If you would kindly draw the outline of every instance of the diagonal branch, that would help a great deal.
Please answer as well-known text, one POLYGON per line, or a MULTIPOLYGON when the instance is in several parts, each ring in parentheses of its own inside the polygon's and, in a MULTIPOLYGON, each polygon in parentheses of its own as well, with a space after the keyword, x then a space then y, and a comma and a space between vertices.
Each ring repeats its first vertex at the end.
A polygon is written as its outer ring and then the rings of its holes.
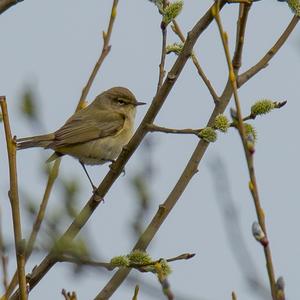
MULTIPOLYGON (((218 103, 219 99, 219 98, 212 85, 207 77, 204 72, 200 65, 199 61, 194 53, 193 55, 192 53, 191 58, 196 68, 199 75, 200 76, 207 87, 215 103, 218 103)), ((174 33, 178 36, 183 43, 185 43, 185 37, 182 32, 176 20, 173 20, 173 24, 172 29, 174 33)))
POLYGON ((10 189, 8 194, 10 201, 12 211, 13 225, 15 244, 16 257, 17 263, 18 279, 20 290, 20 300, 27 300, 26 282, 25 273, 25 240, 22 239, 21 221, 20 214, 19 200, 18 187, 17 175, 16 158, 16 145, 15 140, 12 136, 10 127, 8 114, 6 100, 7 99, 3 96, 0 97, 0 102, 3 118, 7 148, 9 167, 10 185, 10 189))
POLYGON ((152 124, 148 124, 147 126, 147 130, 150 132, 160 132, 174 134, 189 134, 195 135, 198 137, 200 137, 200 133, 202 129, 189 129, 191 128, 183 129, 178 129, 163 127, 152 124))
POLYGON ((0 0, 0 14, 4 13, 7 10, 11 7, 23 1, 24 0, 0 0))
POLYGON ((294 16, 287 27, 282 34, 275 44, 273 46, 265 55, 260 61, 248 70, 243 73, 239 76, 237 81, 238 87, 242 86, 242 85, 259 72, 267 66, 269 62, 283 45, 285 43, 289 36, 296 26, 299 20, 299 17, 295 16, 294 16))

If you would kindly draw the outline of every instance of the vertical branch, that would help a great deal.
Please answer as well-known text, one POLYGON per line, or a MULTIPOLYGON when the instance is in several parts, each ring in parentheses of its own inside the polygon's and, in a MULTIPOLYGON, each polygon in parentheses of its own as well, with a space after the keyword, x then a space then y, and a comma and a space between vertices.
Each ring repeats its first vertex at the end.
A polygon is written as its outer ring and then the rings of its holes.
POLYGON ((232 61, 233 69, 234 69, 234 73, 237 74, 241 66, 242 62, 242 55, 244 43, 245 35, 245 31, 248 18, 249 11, 251 7, 251 3, 250 5, 240 4, 239 9, 239 14, 237 23, 236 44, 234 54, 232 61))
MULTIPOLYGON (((257 217, 260 225, 266 236, 267 236, 267 232, 265 222, 265 218, 263 210, 261 206, 258 191, 256 180, 253 158, 253 154, 249 150, 247 144, 247 139, 246 137, 239 97, 237 90, 238 88, 237 81, 230 55, 228 44, 228 37, 226 32, 224 32, 219 13, 218 6, 218 1, 213 9, 213 14, 215 15, 215 19, 217 23, 223 46, 228 66, 229 72, 229 79, 231 83, 236 107, 238 124, 237 125, 244 149, 245 154, 249 172, 250 180, 250 189, 254 202, 256 210, 257 217)), ((274 269, 272 260, 271 251, 269 244, 264 246, 264 251, 266 262, 267 269, 271 291, 273 300, 277 300, 276 291, 276 287, 274 269)))
MULTIPOLYGON (((37 236, 41 226, 42 221, 43 221, 48 202, 54 183, 58 175, 61 159, 57 159, 54 163, 50 171, 46 187, 41 204, 34 223, 32 229, 29 239, 26 246, 25 255, 25 262, 27 262, 28 258, 31 256, 37 236)), ((6 299, 10 296, 17 284, 17 271, 16 271, 11 281, 10 282, 5 294, 6 299)))
MULTIPOLYGON (((161 25, 162 37, 162 46, 161 55, 161 59, 159 67, 159 76, 157 88, 157 92, 158 92, 162 84, 165 74, 165 64, 166 52, 167 34, 167 24, 165 24, 162 20, 160 27, 161 25)), ((164 10, 167 5, 167 1, 165 0, 163 0, 163 8, 164 10)))
MULTIPOLYGON (((3 222, 0 222, 0 252, 2 268, 3 284, 4 290, 7 291, 8 285, 8 277, 7 266, 8 258, 6 254, 6 248, 3 236, 2 223, 3 222)), ((0 216, 0 221, 1 221, 1 217, 0 216)))
POLYGON ((10 184, 10 189, 8 193, 12 210, 13 225, 14 233, 16 255, 18 274, 18 278, 20 290, 20 300, 27 300, 26 282, 25 273, 25 242, 22 238, 21 226, 20 213, 19 203, 18 186, 17 178, 16 155, 16 144, 14 138, 12 138, 7 108, 6 100, 4 96, 0 96, 0 102, 3 118, 7 148, 9 168, 10 184))
POLYGON ((82 91, 82 93, 76 109, 76 111, 80 110, 83 106, 92 84, 104 60, 109 53, 111 48, 109 44, 115 19, 117 14, 117 10, 118 0, 114 0, 112 6, 111 11, 110 18, 107 30, 105 33, 103 30, 103 47, 100 55, 85 86, 82 91))

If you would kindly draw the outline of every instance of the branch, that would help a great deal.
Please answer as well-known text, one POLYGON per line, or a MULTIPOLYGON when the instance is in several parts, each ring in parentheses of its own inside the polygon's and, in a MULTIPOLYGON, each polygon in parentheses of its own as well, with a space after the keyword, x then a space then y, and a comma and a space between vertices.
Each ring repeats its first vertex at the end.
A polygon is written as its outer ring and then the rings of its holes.
POLYGON ((64 289, 63 288, 62 292, 61 292, 65 299, 66 300, 77 300, 77 296, 75 292, 74 291, 72 292, 68 292, 64 289))
POLYGON ((247 25, 248 15, 252 4, 248 5, 241 4, 240 3, 238 20, 237 24, 236 41, 236 45, 234 53, 234 57, 232 61, 233 68, 236 75, 242 64, 242 55, 245 37, 246 23, 247 25))
MULTIPOLYGON (((97 267, 104 268, 109 271, 111 271, 120 267, 108 262, 102 262, 96 261, 89 259, 67 255, 59 255, 57 256, 56 257, 56 261, 59 262, 66 262, 73 263, 79 265, 84 265, 93 267, 97 267)), ((136 264, 138 263, 131 263, 126 267, 129 268, 133 268, 141 272, 147 272, 147 268, 145 267, 153 266, 158 263, 160 263, 163 259, 167 262, 172 262, 182 260, 188 260, 194 257, 196 255, 194 254, 189 253, 185 253, 178 256, 172 258, 166 259, 161 258, 157 260, 146 263, 136 264)))
MULTIPOLYGON (((0 252, 2 268, 3 284, 3 286, 6 293, 8 286, 8 273, 7 269, 8 257, 6 253, 6 247, 3 236, 3 228, 2 223, 1 221, 0 224, 0 252)), ((0 221, 4 220, 3 219, 1 214, 0 219, 0 221)))
POLYGON ((135 287, 134 294, 132 300, 137 300, 138 299, 137 295, 138 296, 139 289, 139 285, 136 285, 135 287))
MULTIPOLYGON (((167 34, 167 26, 162 19, 161 23, 162 39, 162 40, 161 61, 159 67, 159 76, 157 88, 157 92, 158 92, 163 82, 163 81, 165 74, 165 64, 166 52, 167 34)), ((163 0, 163 6, 164 10, 167 4, 166 1, 167 0, 163 0)), ((163 17, 162 18, 163 20, 163 17)))
MULTIPOLYGON (((228 66, 229 72, 229 78, 232 85, 233 92, 236 108, 237 113, 238 129, 243 145, 248 167, 250 178, 250 188, 254 202, 259 223, 263 230, 266 236, 267 232, 265 222, 265 218, 260 202, 256 180, 253 159, 253 153, 250 152, 248 148, 247 139, 244 126, 240 102, 238 93, 237 80, 234 71, 233 65, 231 60, 230 53, 228 45, 228 38, 227 33, 224 32, 218 9, 218 3, 214 6, 215 19, 217 23, 223 46, 228 66)), ((276 285, 275 278, 274 269, 272 259, 271 250, 269 244, 264 246, 264 250, 266 263, 269 279, 272 296, 273 300, 277 299, 276 285)))
POLYGON ((252 77, 267 66, 269 62, 283 45, 286 41, 297 24, 299 20, 299 17, 295 16, 294 16, 287 27, 282 34, 275 44, 273 46, 265 55, 260 61, 248 70, 243 73, 243 74, 239 75, 237 79, 237 83, 238 87, 240 87, 252 77))
MULTIPOLYGON (((41 204, 34 223, 32 229, 29 239, 26 246, 25 255, 25 262, 27 262, 28 258, 31 256, 37 236, 40 229, 41 224, 44 218, 45 213, 50 195, 55 181, 58 175, 61 159, 57 159, 54 163, 50 171, 46 187, 41 204)), ((17 285, 17 271, 16 271, 11 281, 5 294, 5 296, 8 300, 8 298, 11 294, 17 285)))
POLYGON ((149 132, 159 132, 175 134, 192 134, 198 136, 196 137, 201 137, 199 136, 202 129, 176 129, 163 127, 152 124, 149 124, 145 126, 149 132))
POLYGON ((11 7, 19 3, 20 2, 24 1, 22 0, 1 0, 0 3, 0 14, 1 14, 11 7))
MULTIPOLYGON (((189 33, 186 41, 181 53, 178 57, 166 78, 162 86, 154 98, 143 120, 128 145, 124 147, 121 153, 115 163, 113 163, 111 169, 102 181, 98 188, 72 223, 67 230, 61 237, 58 242, 64 241, 66 239, 73 240, 80 230, 86 223, 92 214, 118 177, 120 175, 126 164, 143 139, 147 132, 146 124, 151 124, 160 110, 164 103, 166 98, 174 85, 192 52, 193 47, 201 34, 208 26, 213 19, 210 8, 207 13, 201 18, 189 33)), ((55 263, 52 256, 53 251, 50 252, 39 265, 33 271, 29 283, 31 289, 39 282, 55 263)), ((109 293, 112 293, 125 278, 127 274, 119 276, 119 270, 115 275, 121 281, 117 281, 116 285, 112 286, 109 293)), ((17 300, 19 293, 18 291, 10 298, 16 300, 17 300)), ((226 0, 222 0, 221 7, 222 7, 226 4, 226 0)), ((207 148, 208 143, 202 142, 205 149, 207 148)), ((215 114, 210 122, 213 122, 217 114, 215 114)), ((148 237, 146 244, 150 243, 152 237, 148 242, 148 237)), ((216 111, 222 108, 222 104, 216 111)), ((189 169, 187 173, 191 173, 189 169)), ((197 150, 197 157, 199 154, 197 150)), ((202 157, 204 151, 200 156, 202 157)), ((193 169, 192 173, 195 173, 193 169)))
MULTIPOLYGON (((215 103, 217 103, 219 102, 219 98, 209 80, 202 69, 198 60, 195 54, 193 53, 191 56, 191 58, 196 68, 199 75, 200 76, 207 87, 215 103)), ((172 20, 173 26, 171 27, 174 33, 177 34, 177 35, 184 44, 185 42, 185 37, 182 32, 176 20, 172 20)))
POLYGON ((107 30, 105 33, 103 30, 103 47, 100 55, 85 86, 82 91, 82 93, 76 109, 76 111, 80 110, 83 106, 92 84, 104 60, 109 53, 111 48, 109 44, 115 19, 117 14, 117 10, 118 0, 114 0, 112 6, 111 11, 110 18, 107 30))
POLYGON ((13 225, 15 244, 16 257, 17 263, 18 279, 20 290, 20 300, 27 300, 27 294, 25 272, 25 240, 22 239, 22 235, 20 215, 19 201, 18 188, 17 176, 16 157, 16 145, 15 140, 12 136, 9 122, 9 118, 7 108, 6 99, 4 96, 0 96, 0 102, 4 125, 7 148, 9 167, 10 185, 10 189, 8 194, 10 201, 12 211, 13 225))

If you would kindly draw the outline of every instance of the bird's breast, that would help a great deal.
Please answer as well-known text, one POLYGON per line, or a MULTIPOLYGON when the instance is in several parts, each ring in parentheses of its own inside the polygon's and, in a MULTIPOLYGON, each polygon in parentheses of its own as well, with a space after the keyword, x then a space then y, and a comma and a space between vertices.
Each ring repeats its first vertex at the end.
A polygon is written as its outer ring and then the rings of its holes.
POLYGON ((115 135, 97 139, 70 147, 63 149, 62 153, 70 155, 78 159, 85 164, 90 165, 103 164, 109 161, 115 160, 121 152, 123 147, 128 143, 132 136, 133 132, 133 125, 130 120, 125 120, 123 128, 115 135))

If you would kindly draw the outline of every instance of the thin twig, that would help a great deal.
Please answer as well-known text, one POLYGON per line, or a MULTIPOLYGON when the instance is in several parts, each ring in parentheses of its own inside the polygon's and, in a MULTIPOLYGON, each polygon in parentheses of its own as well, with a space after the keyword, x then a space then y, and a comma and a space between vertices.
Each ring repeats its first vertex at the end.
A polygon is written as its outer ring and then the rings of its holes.
MULTIPOLYGON (((57 262, 65 262, 74 263, 79 265, 83 265, 95 267, 99 267, 107 269, 109 271, 111 271, 119 267, 112 264, 109 262, 100 262, 85 258, 71 256, 69 255, 59 255, 55 257, 55 258, 57 262)), ((172 262, 182 260, 187 260, 192 258, 196 255, 195 254, 185 253, 178 256, 172 258, 166 259, 161 258, 157 260, 147 263, 135 264, 137 263, 131 263, 126 267, 129 268, 133 268, 143 272, 147 271, 146 267, 153 266, 158 263, 160 263, 163 259, 167 262, 172 262)))
POLYGON ((286 41, 296 26, 299 20, 299 17, 295 16, 294 16, 287 27, 277 41, 273 46, 262 58, 259 62, 249 69, 240 75, 238 76, 237 83, 238 87, 239 87, 249 80, 252 77, 267 66, 269 62, 283 45, 286 41))
POLYGON ((230 3, 234 3, 247 4, 252 4, 252 1, 250 0, 229 0, 226 2, 230 3))
MULTIPOLYGON (((122 172, 126 164, 143 139, 147 132, 145 125, 152 123, 164 103, 166 98, 171 90, 184 67, 188 59, 192 52, 193 47, 199 37, 213 20, 210 8, 206 13, 196 24, 189 34, 181 52, 167 76, 162 86, 157 94, 154 98, 144 118, 136 132, 129 143, 122 151, 118 158, 93 195, 88 201, 84 207, 66 231, 61 237, 58 242, 63 241, 66 239, 71 240, 77 235, 80 230, 86 223, 92 214, 118 177, 122 172)), ((51 251, 33 271, 29 280, 31 290, 45 275, 55 263, 53 259, 53 251, 51 251)), ((115 276, 118 278, 113 284, 109 283, 110 288, 105 290, 105 294, 112 294, 118 286, 127 277, 127 272, 123 273, 118 271, 115 276)), ((187 175, 183 185, 183 189, 178 196, 180 196, 191 177, 187 175)), ((153 236, 150 235, 145 241, 145 247, 149 244, 153 236)), ((19 293, 18 290, 11 298, 11 300, 17 300, 19 293)), ((199 151, 201 158, 204 153, 203 148, 200 152, 198 148, 195 155, 199 156, 199 151)), ((226 0, 223 0, 221 4, 222 8, 226 4, 226 0)), ((191 173, 190 165, 187 172, 194 174, 194 169, 191 173)), ((207 148, 208 143, 203 142, 204 148, 207 148)), ((224 106, 220 105, 216 111, 219 111, 224 106)), ((217 113, 210 122, 213 123, 217 113)), ((166 217, 169 211, 162 216, 166 217)), ((172 206, 175 206, 176 200, 172 206)), ((195 162, 198 161, 196 156, 195 162)), ((228 89, 226 89, 226 94, 228 89)))
POLYGON ((1 95, 0 102, 4 124, 7 147, 9 167, 10 185, 10 189, 8 193, 10 201, 12 211, 13 225, 15 244, 16 258, 17 261, 18 279, 20 290, 20 300, 27 300, 26 282, 25 273, 25 240, 22 239, 21 221, 20 214, 19 202, 18 187, 17 175, 16 158, 16 145, 15 140, 12 136, 10 127, 6 101, 5 97, 1 95))
POLYGON ((0 14, 1 14, 11 7, 23 1, 24 0, 1 0, 0 3, 0 14))
POLYGON ((199 137, 199 135, 202 129, 176 129, 163 127, 152 124, 148 124, 147 126, 147 130, 150 132, 159 132, 175 134, 191 134, 195 135, 199 137))
POLYGON ((107 30, 105 33, 103 30, 103 45, 101 53, 93 69, 85 87, 83 88, 81 96, 77 106, 76 111, 80 110, 83 106, 90 89, 93 82, 104 60, 109 53, 111 48, 111 46, 109 45, 112 32, 114 23, 117 13, 117 6, 119 1, 118 0, 114 0, 112 6, 111 11, 110 18, 107 30))
MULTIPOLYGON (((167 26, 162 20, 161 22, 162 40, 162 41, 161 60, 159 66, 159 76, 157 88, 157 92, 158 92, 162 84, 165 74, 165 65, 166 53, 167 35, 167 26)), ((167 1, 165 0, 163 0, 163 7, 164 9, 167 5, 167 1)))
MULTIPOLYGON (((240 102, 239 97, 237 90, 238 89, 236 77, 234 73, 233 65, 231 60, 230 53, 228 45, 228 38, 226 33, 224 32, 218 8, 218 3, 214 6, 215 15, 215 19, 217 23, 223 46, 228 66, 229 72, 229 78, 232 85, 237 114, 238 128, 243 145, 248 167, 251 183, 251 191, 253 198, 259 223, 261 226, 266 236, 267 236, 265 221, 265 216, 262 209, 260 202, 256 180, 253 160, 253 156, 250 152, 247 145, 247 139, 244 126, 240 102)), ((272 259, 270 247, 268 243, 264 248, 266 263, 273 300, 276 300, 276 286, 274 270, 272 259)))
POLYGON ((72 292, 68 292, 64 289, 63 288, 62 292, 61 292, 65 299, 66 300, 77 300, 77 296, 75 292, 74 291, 72 292))
MULTIPOLYGON (((1 222, 0 222, 0 252, 2 268, 3 284, 4 290, 6 293, 8 286, 8 273, 7 269, 8 257, 6 253, 6 247, 3 235, 2 224, 2 222, 1 222)), ((1 215, 0 220, 1 221, 4 220, 3 219, 1 215)))
POLYGON ((137 299, 139 290, 139 285, 136 285, 135 287, 134 294, 132 300, 137 300, 138 298, 137 299))
MULTIPOLYGON (((215 103, 217 103, 219 102, 219 98, 213 87, 204 72, 200 65, 200 64, 195 54, 193 53, 192 52, 191 58, 196 68, 199 75, 200 76, 207 87, 215 103)), ((173 26, 171 27, 173 31, 180 39, 184 44, 185 42, 185 37, 180 28, 179 25, 176 20, 172 20, 173 26)))
MULTIPOLYGON (((28 258, 31 256, 37 236, 40 229, 41 224, 44 218, 45 213, 50 195, 55 181, 58 175, 61 159, 57 159, 54 163, 50 171, 46 187, 41 204, 34 223, 32 229, 31 233, 26 246, 25 257, 25 262, 27 262, 28 258)), ((17 284, 17 272, 15 272, 13 277, 11 281, 5 294, 6 298, 8 298, 11 294, 15 288, 17 284)))
POLYGON ((234 55, 232 62, 235 75, 236 74, 237 74, 239 69, 240 69, 242 62, 242 55, 245 38, 245 34, 246 26, 250 9, 252 4, 248 5, 240 4, 239 9, 239 14, 237 24, 236 41, 234 55))

